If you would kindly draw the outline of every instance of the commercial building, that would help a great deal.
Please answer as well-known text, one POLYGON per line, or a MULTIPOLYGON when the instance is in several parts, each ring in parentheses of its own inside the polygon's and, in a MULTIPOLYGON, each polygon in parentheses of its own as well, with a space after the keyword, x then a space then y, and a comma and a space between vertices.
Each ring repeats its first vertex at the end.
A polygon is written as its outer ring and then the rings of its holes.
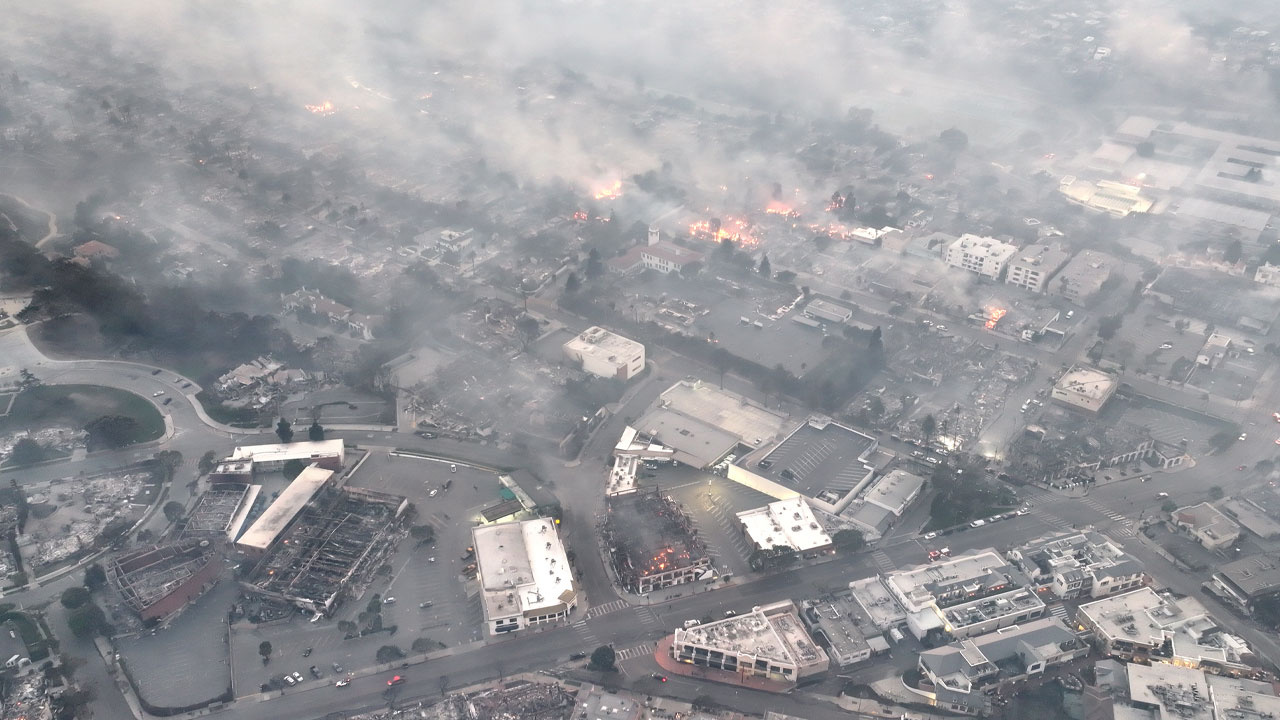
POLYGON ((1066 405, 1097 414, 1118 389, 1118 381, 1115 376, 1092 367, 1077 365, 1066 371, 1055 384, 1051 392, 1052 398, 1066 405))
POLYGON ((1142 564, 1126 552, 1115 542, 1096 532, 1089 531, 1081 533, 1061 533, 1039 538, 1010 551, 1008 557, 1041 588, 1062 599, 1099 598, 1132 590, 1145 584, 1147 578, 1142 564))
POLYGON ((692 264, 699 263, 703 260, 703 253, 661 240, 659 232, 656 228, 650 227, 648 233, 647 244, 640 247, 639 253, 641 262, 645 269, 651 269, 664 274, 673 272, 682 273, 692 264))
POLYGON ((241 583, 245 590, 316 613, 331 613, 340 599, 349 593, 348 588, 359 582, 371 582, 375 568, 389 560, 394 548, 392 541, 409 503, 404 497, 355 487, 320 492, 298 514, 241 583))
POLYGON ((860 499, 865 503, 883 508, 900 518, 913 501, 917 499, 924 485, 924 478, 900 469, 896 469, 872 482, 860 499))
POLYGON ((1253 555, 1222 565, 1213 576, 1214 584, 1221 594, 1233 600, 1238 606, 1250 612, 1258 600, 1280 593, 1280 559, 1264 554, 1253 555))
POLYGON ((784 500, 779 500, 762 507, 738 513, 736 517, 745 537, 756 551, 778 547, 788 547, 800 553, 823 551, 832 547, 832 539, 818 521, 805 499, 800 497, 784 500))
POLYGON ((1196 364, 1202 367, 1214 368, 1220 365, 1227 357, 1232 345, 1231 337, 1215 332, 1209 335, 1201 349, 1197 355, 1196 364))
POLYGON ((1069 201, 1089 209, 1109 214, 1118 217, 1149 212, 1154 204, 1153 200, 1142 194, 1142 187, 1116 181, 1102 180, 1095 182, 1068 175, 1060 179, 1059 192, 1069 201))
POLYGON ((1127 703, 1122 698, 1117 700, 1114 710, 1116 720, 1270 720, 1280 716, 1280 700, 1270 683, 1236 677, 1226 677, 1201 670, 1167 664, 1146 665, 1130 663, 1123 666, 1127 703))
POLYGON ((567 358, 580 365, 583 371, 605 378, 627 380, 641 373, 645 368, 645 349, 644 345, 594 325, 564 344, 563 349, 567 358))
POLYGON ((1216 550, 1230 546, 1239 538, 1240 530, 1238 525, 1210 503, 1204 502, 1198 504, 1177 509, 1171 515, 1170 524, 1196 540, 1207 550, 1216 550))
POLYGON ((1161 596, 1147 586, 1131 592, 1110 596, 1078 607, 1077 619, 1081 627, 1094 635, 1102 652, 1122 659, 1143 662, 1160 662, 1234 675, 1252 672, 1256 661, 1243 640, 1224 631, 1197 600, 1189 597, 1178 599, 1161 596))
POLYGON ((660 496, 656 488, 608 497, 606 515, 600 526, 600 534, 607 550, 615 576, 624 589, 639 594, 709 578, 713 573, 708 551, 690 517, 681 505, 668 496, 660 496))
POLYGON ((1222 504, 1222 509, 1244 529, 1265 540, 1271 540, 1280 538, 1280 522, 1252 499, 1248 496, 1228 500, 1222 504))
POLYGON ((261 491, 261 486, 224 482, 213 485, 197 499, 196 503, 187 514, 178 535, 179 539, 195 538, 212 540, 223 543, 233 542, 242 530, 256 499, 261 491))
POLYGON ((1267 335, 1280 317, 1280 288, 1259 285, 1246 277, 1230 275, 1212 270, 1175 267, 1165 267, 1155 281, 1145 290, 1145 294, 1165 307, 1212 324, 1220 330, 1227 327, 1234 327, 1251 334, 1267 335))
POLYGON ((213 585, 223 568, 220 544, 205 540, 191 539, 168 545, 155 546, 112 557, 106 567, 108 577, 127 605, 145 621, 159 620, 172 615, 197 598, 213 585))
POLYGON ((852 318, 853 312, 850 308, 818 298, 815 298, 806 305, 803 312, 805 316, 822 321, 840 324, 847 322, 852 318))
POLYGON ((1079 306, 1087 305, 1100 291, 1105 283, 1110 279, 1118 262, 1115 258, 1095 250, 1083 250, 1078 253, 1057 273, 1056 277, 1048 286, 1048 293, 1062 297, 1079 306))
POLYGON ((1016 252, 1008 264, 1006 282, 1038 294, 1044 292, 1050 281, 1065 264, 1070 257, 1069 253, 1043 244, 1032 244, 1016 252))
POLYGON ((963 639, 1042 617, 1046 606, 1028 587, 1029 579, 994 549, 972 551, 936 562, 905 569, 881 576, 881 581, 903 613, 908 630, 917 638, 922 640, 931 635, 963 639))
POLYGON ((1017 251, 1016 246, 988 237, 982 237, 965 233, 947 248, 943 262, 952 267, 961 268, 996 281, 1001 277, 1008 263, 1017 251))
POLYGON ((283 444, 274 444, 236 447, 228 460, 251 461, 255 472, 269 472, 281 470, 285 463, 291 460, 298 460, 306 464, 316 464, 323 468, 336 471, 343 467, 345 460, 345 451, 342 439, 313 442, 308 441, 283 444))
POLYGON ((976 714, 986 709, 985 691, 998 682, 1040 675, 1050 668, 1088 655, 1090 647, 1058 618, 1047 617, 922 651, 918 659, 918 669, 934 686, 937 707, 967 714, 976 714))
POLYGON ((887 653, 890 648, 879 629, 850 592, 803 602, 801 617, 809 631, 810 635, 820 642, 831 661, 843 667, 870 659, 873 655, 887 653))
POLYGON ((565 620, 578 604, 578 588, 555 522, 547 517, 534 520, 477 526, 472 531, 484 615, 489 631, 494 634, 515 631, 534 625, 565 620))
POLYGON ((792 683, 826 672, 829 665, 828 656, 807 634, 792 601, 754 607, 751 612, 718 621, 675 630, 672 652, 676 660, 700 666, 738 673, 741 678, 758 677, 792 683))
POLYGON ((816 510, 839 515, 850 507, 856 498, 874 479, 877 465, 873 457, 878 446, 875 438, 839 424, 827 416, 815 415, 808 418, 774 446, 761 453, 750 454, 742 461, 727 468, 727 477, 780 500, 802 494, 816 510))
POLYGON ((268 551, 300 515, 305 507, 323 490, 333 484, 334 472, 314 465, 303 470, 262 514, 257 518, 236 543, 238 550, 254 558, 259 558, 268 551))
POLYGON ((674 459, 700 469, 715 465, 741 444, 746 449, 758 448, 778 438, 786 423, 786 418, 741 396, 698 381, 680 381, 664 392, 649 411, 634 423, 636 430, 650 441, 672 449, 674 459))

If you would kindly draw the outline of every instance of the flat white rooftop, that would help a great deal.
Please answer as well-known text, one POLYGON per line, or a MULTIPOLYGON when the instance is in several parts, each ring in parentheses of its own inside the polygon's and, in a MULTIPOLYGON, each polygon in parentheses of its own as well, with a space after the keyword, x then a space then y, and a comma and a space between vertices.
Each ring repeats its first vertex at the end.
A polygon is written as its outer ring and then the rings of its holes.
POLYGON ((316 442, 307 441, 283 444, 272 444, 235 447, 231 458, 237 460, 251 460, 262 463, 279 462, 286 462, 293 459, 302 460, 336 456, 341 461, 344 456, 344 446, 341 438, 316 442))
POLYGON ((242 548, 262 551, 266 551, 279 535, 315 496, 333 475, 333 471, 311 466, 303 470, 250 527, 236 544, 242 548))
POLYGON ((618 360, 625 363, 644 352, 643 344, 594 325, 567 342, 562 346, 568 352, 583 356, 590 356, 605 360, 618 360))
POLYGON ((481 585, 486 617, 492 619, 518 615, 533 616, 556 610, 570 603, 576 595, 572 569, 553 520, 545 518, 478 526, 472 530, 477 560, 478 577, 481 585))
POLYGON ((1078 366, 1073 368, 1063 375, 1056 385, 1060 390, 1076 395, 1092 399, 1101 399, 1107 396, 1116 386, 1116 380, 1114 376, 1097 369, 1078 366))
POLYGON ((818 521, 807 502, 801 496, 777 501, 762 507, 738 513, 737 517, 751 540, 757 545, 764 548, 787 546, 801 552, 828 546, 833 542, 825 529, 818 521))

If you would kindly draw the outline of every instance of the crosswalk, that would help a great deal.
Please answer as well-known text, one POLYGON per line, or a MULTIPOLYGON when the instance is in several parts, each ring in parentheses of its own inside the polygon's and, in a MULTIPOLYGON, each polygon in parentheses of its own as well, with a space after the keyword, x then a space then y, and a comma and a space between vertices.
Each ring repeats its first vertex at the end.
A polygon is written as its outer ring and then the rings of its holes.
POLYGON ((1083 499, 1083 503, 1087 506, 1103 515, 1115 523, 1117 527, 1113 528, 1116 533, 1128 537, 1134 537, 1133 522, 1126 517, 1091 497, 1087 497, 1083 499))
POLYGON ((581 639, 584 647, 594 647, 599 645, 598 640, 588 625, 585 619, 572 622, 572 627, 581 639))
POLYGON ((1053 605, 1049 606, 1049 611, 1051 615, 1069 624, 1070 620, 1070 614, 1067 608, 1062 603, 1058 603, 1053 605))
POLYGON ((658 624, 658 620, 656 616, 649 607, 643 606, 636 608, 637 613, 636 613, 642 623, 647 626, 652 626, 658 624))
POLYGON ((1044 524, 1056 530, 1066 530, 1071 524, 1056 515, 1041 507, 1033 507, 1030 515, 1044 524))
POLYGON ((889 573, 896 569, 896 565, 894 563, 883 550, 877 549, 870 554, 878 569, 883 573, 889 573))
POLYGON ((583 621, 592 619, 598 617, 630 607, 629 603, 623 599, 616 600, 589 608, 585 614, 583 621))
POLYGON ((648 655, 652 655, 655 652, 653 644, 644 644, 615 651, 616 655, 616 660, 620 662, 631 659, 648 655))

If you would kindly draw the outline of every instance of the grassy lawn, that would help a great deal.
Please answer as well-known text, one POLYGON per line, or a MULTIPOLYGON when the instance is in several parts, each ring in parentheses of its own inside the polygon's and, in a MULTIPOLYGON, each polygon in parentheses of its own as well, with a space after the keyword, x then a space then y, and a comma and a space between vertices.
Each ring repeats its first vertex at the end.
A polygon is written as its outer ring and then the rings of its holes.
POLYGON ((131 443, 145 442, 161 437, 164 431, 163 416, 149 401, 132 393, 108 387, 89 385, 42 385, 22 392, 16 398, 8 415, 0 418, 0 431, 31 430, 61 425, 82 428, 91 421, 105 415, 129 416, 138 422, 137 431, 131 439, 131 443))

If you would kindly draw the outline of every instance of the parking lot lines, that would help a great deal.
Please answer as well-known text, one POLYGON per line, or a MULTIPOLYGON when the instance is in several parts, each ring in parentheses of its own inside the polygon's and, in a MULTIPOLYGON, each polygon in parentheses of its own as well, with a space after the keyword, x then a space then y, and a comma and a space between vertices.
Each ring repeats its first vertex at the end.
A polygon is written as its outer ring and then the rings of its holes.
POLYGON ((584 617, 584 621, 614 612, 630 607, 629 603, 623 599, 619 599, 607 603, 589 608, 584 617))

